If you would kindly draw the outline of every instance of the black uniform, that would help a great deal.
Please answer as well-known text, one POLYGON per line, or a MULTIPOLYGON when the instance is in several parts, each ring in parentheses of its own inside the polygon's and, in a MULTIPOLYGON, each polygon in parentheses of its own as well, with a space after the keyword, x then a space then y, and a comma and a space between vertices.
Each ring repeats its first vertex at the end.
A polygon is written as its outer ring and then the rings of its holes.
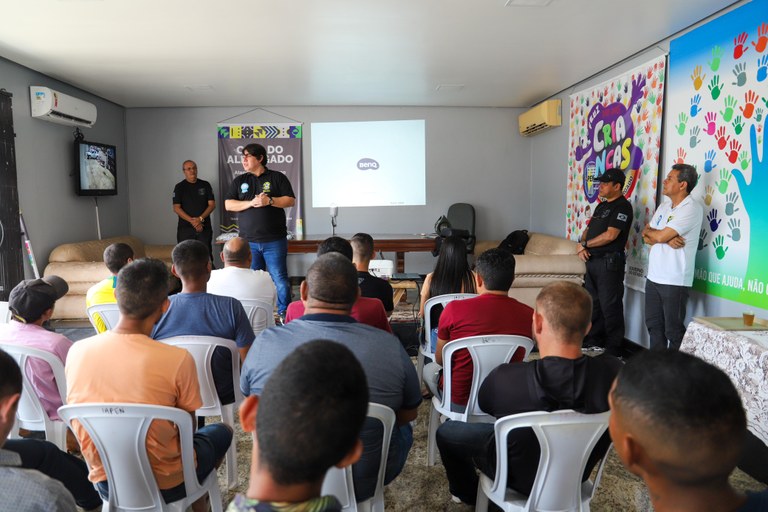
POLYGON ((633 217, 633 207, 623 195, 610 202, 602 202, 596 207, 588 228, 585 240, 588 241, 605 232, 610 227, 619 229, 620 233, 615 240, 605 246, 588 248, 590 257, 586 264, 585 286, 593 300, 592 327, 585 341, 585 345, 605 346, 609 353, 617 354, 624 338, 624 328, 623 301, 625 265, 625 248, 633 217))
POLYGON ((372 275, 368 272, 358 271, 358 283, 363 297, 376 298, 381 301, 386 312, 390 312, 394 310, 393 297, 393 290, 391 285, 385 280, 372 275))
MULTIPOLYGON (((173 194, 173 204, 179 204, 184 212, 193 217, 199 217, 208 208, 208 202, 214 200, 214 196, 211 185, 205 180, 197 179, 195 183, 191 183, 186 180, 181 181, 175 186, 173 194)), ((177 228, 177 242, 192 239, 201 241, 207 246, 212 258, 212 228, 210 215, 203 220, 203 231, 197 232, 191 224, 179 217, 177 228)))
MULTIPOLYGON (((285 238, 287 234, 285 209, 275 207, 264 207, 262 208, 248 208, 237 213, 237 219, 240 236, 251 242, 269 242, 285 238)), ((242 201, 249 201, 262 192, 266 193, 269 197, 295 197, 290 181, 283 173, 266 169, 264 173, 258 177, 250 172, 246 172, 235 178, 230 186, 226 199, 232 199, 242 201)))

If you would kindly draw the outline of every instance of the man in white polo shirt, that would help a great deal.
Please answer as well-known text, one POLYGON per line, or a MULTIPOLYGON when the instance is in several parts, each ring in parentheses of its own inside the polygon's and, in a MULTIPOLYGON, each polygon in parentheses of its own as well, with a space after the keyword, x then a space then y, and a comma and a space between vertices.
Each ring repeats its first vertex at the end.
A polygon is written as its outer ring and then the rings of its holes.
POLYGON ((698 176, 694 167, 688 164, 674 164, 663 182, 663 195, 666 196, 643 231, 643 241, 651 246, 645 292, 646 325, 650 336, 650 348, 654 350, 672 349, 678 350, 685 332, 684 322, 689 289, 692 285, 699 232, 703 217, 703 207, 690 195, 698 180, 698 176))

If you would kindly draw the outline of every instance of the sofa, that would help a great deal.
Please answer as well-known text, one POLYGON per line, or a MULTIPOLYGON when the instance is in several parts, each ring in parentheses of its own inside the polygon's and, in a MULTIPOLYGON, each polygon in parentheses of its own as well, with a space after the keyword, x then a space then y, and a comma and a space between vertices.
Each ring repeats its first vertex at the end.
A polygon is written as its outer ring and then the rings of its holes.
MULTIPOLYGON (((515 255, 515 279, 509 291, 510 296, 532 307, 541 288, 554 281, 563 280, 583 284, 586 271, 585 263, 576 255, 577 243, 566 239, 539 233, 529 233, 529 239, 523 255, 515 255)), ((476 243, 474 254, 478 255, 488 249, 498 247, 502 240, 480 241, 476 243)))
POLYGON ((85 295, 90 287, 111 275, 103 262, 103 253, 107 246, 120 242, 126 243, 132 247, 135 258, 149 257, 163 260, 170 268, 171 262, 171 255, 174 245, 146 245, 138 238, 131 236, 121 236, 110 238, 63 244, 55 248, 50 254, 48 264, 44 270, 44 276, 57 275, 64 279, 69 284, 69 291, 65 296, 58 300, 54 309, 53 319, 86 319, 85 295))

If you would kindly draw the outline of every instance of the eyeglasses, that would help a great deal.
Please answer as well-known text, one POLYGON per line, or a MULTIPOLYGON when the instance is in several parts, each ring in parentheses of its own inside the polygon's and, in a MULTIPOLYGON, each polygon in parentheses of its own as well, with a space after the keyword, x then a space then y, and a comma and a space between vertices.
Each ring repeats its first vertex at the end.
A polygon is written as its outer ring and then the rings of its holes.
POLYGON ((242 153, 242 158, 245 159, 249 157, 250 157, 254 156, 246 153, 242 153))

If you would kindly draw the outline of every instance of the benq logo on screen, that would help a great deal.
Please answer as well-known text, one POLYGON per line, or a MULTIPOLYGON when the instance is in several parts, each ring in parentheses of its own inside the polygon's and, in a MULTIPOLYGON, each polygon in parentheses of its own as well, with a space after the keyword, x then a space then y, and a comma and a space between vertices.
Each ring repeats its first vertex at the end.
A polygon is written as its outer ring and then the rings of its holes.
POLYGON ((369 158, 363 158, 358 161, 357 164, 358 169, 362 170, 377 169, 379 168, 379 164, 376 160, 369 158))

